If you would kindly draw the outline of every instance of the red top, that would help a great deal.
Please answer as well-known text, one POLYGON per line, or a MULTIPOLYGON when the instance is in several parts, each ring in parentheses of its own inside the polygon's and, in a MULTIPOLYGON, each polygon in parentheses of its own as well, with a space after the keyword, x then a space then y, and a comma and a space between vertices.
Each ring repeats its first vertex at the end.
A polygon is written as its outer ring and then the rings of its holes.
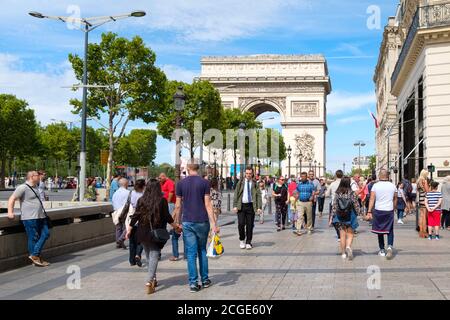
POLYGON ((292 181, 288 186, 288 191, 289 197, 292 196, 293 191, 295 191, 297 187, 297 183, 294 181, 292 181))
POLYGON ((170 203, 174 203, 176 202, 175 189, 175 185, 174 183, 171 179, 167 178, 167 180, 163 183, 161 183, 161 187, 162 191, 164 194, 164 198, 168 201, 169 192, 173 194, 172 199, 170 202, 170 203))

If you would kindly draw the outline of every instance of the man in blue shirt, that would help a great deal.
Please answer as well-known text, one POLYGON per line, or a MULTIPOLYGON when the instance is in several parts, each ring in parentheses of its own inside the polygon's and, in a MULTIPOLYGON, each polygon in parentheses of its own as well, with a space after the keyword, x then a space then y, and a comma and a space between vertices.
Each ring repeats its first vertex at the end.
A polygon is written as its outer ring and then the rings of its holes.
POLYGON ((301 172, 301 180, 298 184, 296 189, 299 194, 299 200, 300 210, 299 214, 306 214, 306 227, 308 231, 308 235, 312 233, 313 229, 312 222, 313 224, 312 213, 312 202, 314 197, 315 187, 313 183, 308 180, 308 174, 305 172, 301 172))
POLYGON ((190 292, 197 292, 202 288, 208 288, 211 284, 208 273, 208 259, 206 254, 208 234, 212 229, 215 233, 219 233, 219 229, 216 225, 216 219, 213 210, 210 195, 210 186, 209 182, 198 175, 199 164, 188 164, 187 168, 189 176, 177 183, 176 188, 176 202, 173 217, 176 222, 180 221, 180 212, 182 217, 183 242, 186 247, 190 292), (197 257, 199 261, 199 265, 202 287, 198 283, 197 257))
POLYGON ((121 177, 119 175, 115 174, 111 183, 109 197, 109 199, 112 203, 112 199, 114 194, 120 187, 119 185, 119 181, 121 177))

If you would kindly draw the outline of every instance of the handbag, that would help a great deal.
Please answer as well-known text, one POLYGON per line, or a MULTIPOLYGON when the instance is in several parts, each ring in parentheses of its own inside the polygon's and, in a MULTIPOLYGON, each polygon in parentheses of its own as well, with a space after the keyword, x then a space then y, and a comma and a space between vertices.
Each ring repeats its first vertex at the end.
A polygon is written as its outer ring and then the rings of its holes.
POLYGON ((31 190, 35 195, 39 201, 44 213, 47 225, 49 229, 53 228, 53 224, 51 220, 47 214, 42 202, 39 196, 38 195, 30 185, 26 184, 31 190))
POLYGON ((130 206, 131 200, 131 194, 132 192, 130 190, 127 200, 126 204, 124 205, 122 210, 120 213, 119 218, 118 216, 118 221, 122 224, 124 223, 128 214, 130 206))
POLYGON ((165 228, 161 228, 153 229, 151 219, 150 217, 150 232, 152 241, 159 243, 164 244, 170 239, 170 233, 165 228))
POLYGON ((208 247, 206 256, 209 258, 218 258, 222 256, 224 252, 223 244, 222 243, 218 234, 217 234, 213 231, 211 236, 211 240, 208 247))

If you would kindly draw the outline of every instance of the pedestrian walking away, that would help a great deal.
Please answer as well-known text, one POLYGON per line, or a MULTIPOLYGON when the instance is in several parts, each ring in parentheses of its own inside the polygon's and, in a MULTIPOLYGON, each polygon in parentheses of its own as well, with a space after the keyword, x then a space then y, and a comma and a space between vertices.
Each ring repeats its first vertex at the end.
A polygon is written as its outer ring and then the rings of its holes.
POLYGON ((137 207, 138 200, 143 196, 146 184, 144 179, 138 179, 135 184, 134 189, 131 193, 130 201, 130 205, 127 217, 125 223, 126 226, 131 228, 129 235, 128 233, 129 245, 129 260, 130 266, 135 266, 142 267, 142 257, 143 247, 141 243, 137 239, 137 225, 131 225, 131 220, 134 214, 137 207))
POLYGON ((18 186, 14 192, 10 197, 8 201, 8 218, 12 220, 15 218, 14 211, 14 205, 17 200, 20 202, 21 221, 24 226, 27 237, 27 241, 29 256, 28 257, 35 266, 44 267, 51 265, 48 262, 42 259, 41 254, 43 248, 50 235, 48 221, 39 195, 39 191, 37 187, 40 181, 40 174, 34 170, 27 173, 26 182, 23 184, 18 186))
POLYGON ((348 177, 343 177, 335 194, 332 208, 333 214, 333 218, 332 222, 340 232, 340 243, 341 255, 343 259, 353 260, 353 255, 352 244, 354 236, 354 231, 358 226, 358 215, 361 210, 357 195, 351 188, 351 179, 348 177))
POLYGON ((206 288, 211 285, 208 269, 208 259, 206 255, 207 243, 208 235, 211 230, 217 233, 220 231, 216 224, 210 196, 210 183, 198 175, 199 165, 191 163, 187 165, 188 176, 177 183, 176 190, 176 204, 173 216, 175 221, 182 221, 183 242, 186 248, 188 272, 188 276, 190 291, 194 293, 199 291, 201 287, 206 288), (197 257, 199 266, 202 286, 198 285, 198 280, 197 257))
POLYGON ((128 180, 125 178, 121 178, 119 181, 120 188, 115 192, 112 198, 113 209, 116 211, 113 213, 117 216, 116 225, 116 247, 118 248, 127 249, 126 245, 124 244, 126 232, 125 222, 128 212, 131 200, 131 191, 128 190, 128 180))
MULTIPOLYGON (((180 227, 173 219, 169 212, 167 200, 163 197, 159 180, 151 179, 147 184, 144 193, 137 203, 136 211, 132 217, 130 223, 127 227, 126 238, 130 238, 132 229, 137 223, 137 241, 143 245, 148 265, 148 275, 146 283, 147 294, 154 293, 158 284, 156 277, 156 273, 159 259, 159 255, 169 237, 167 230, 167 224, 171 224, 171 226, 181 232, 180 227), (167 233, 167 239, 161 239, 155 236, 155 231, 162 231, 167 233)), ((158 232, 159 236, 162 234, 158 232)))
POLYGON ((256 181, 253 180, 253 169, 249 166, 245 171, 245 178, 240 180, 237 184, 234 194, 233 205, 233 212, 237 214, 238 218, 238 225, 240 248, 249 250, 253 248, 252 242, 255 217, 256 214, 260 215, 262 212, 262 204, 261 193, 256 181))
POLYGON ((394 237, 394 209, 397 205, 397 190, 394 184, 389 181, 389 174, 387 170, 381 169, 379 175, 379 181, 372 187, 368 213, 367 218, 372 220, 372 232, 378 235, 379 251, 380 256, 385 257, 389 260, 393 258, 394 252, 393 253, 394 237), (385 246, 384 235, 387 235, 388 241, 388 246, 386 250, 385 246))
POLYGON ((333 226, 335 229, 337 236, 338 241, 340 241, 340 231, 337 226, 337 225, 332 223, 334 216, 334 214, 332 208, 332 204, 333 204, 336 192, 339 187, 341 180, 342 179, 344 174, 342 170, 337 170, 335 174, 335 181, 331 183, 327 191, 326 192, 326 197, 330 197, 331 199, 329 207, 329 219, 328 223, 329 227, 333 226))
POLYGON ((273 188, 273 195, 276 208, 276 217, 277 231, 285 230, 286 219, 287 215, 288 207, 287 208, 288 202, 288 189, 285 183, 285 177, 280 176, 277 181, 273 188))
POLYGON ((428 213, 428 239, 431 240, 433 239, 433 228, 434 230, 434 236, 436 240, 440 240, 439 231, 440 224, 441 220, 442 193, 437 191, 439 183, 433 180, 430 185, 430 192, 427 193, 425 203, 428 213))

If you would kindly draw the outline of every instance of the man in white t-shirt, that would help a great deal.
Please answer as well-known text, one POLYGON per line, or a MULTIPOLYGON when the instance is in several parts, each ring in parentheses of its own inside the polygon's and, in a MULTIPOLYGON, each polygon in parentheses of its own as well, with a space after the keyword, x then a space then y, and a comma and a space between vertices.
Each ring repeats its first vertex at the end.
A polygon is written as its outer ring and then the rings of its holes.
POLYGON ((381 169, 379 175, 379 181, 372 186, 368 214, 368 219, 373 219, 372 226, 372 232, 378 235, 378 239, 380 251, 378 255, 385 257, 389 260, 393 258, 393 250, 394 234, 393 230, 394 222, 394 210, 397 205, 397 191, 395 185, 389 181, 389 175, 387 170, 381 169), (388 246, 386 251, 385 248, 384 235, 388 235, 388 246))

